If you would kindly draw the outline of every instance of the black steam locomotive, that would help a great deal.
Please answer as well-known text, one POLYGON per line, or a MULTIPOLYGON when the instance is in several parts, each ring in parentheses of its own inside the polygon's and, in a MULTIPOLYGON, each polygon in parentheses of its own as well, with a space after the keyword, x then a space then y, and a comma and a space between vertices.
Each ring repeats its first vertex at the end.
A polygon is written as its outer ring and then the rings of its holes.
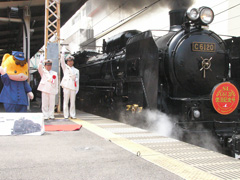
POLYGON ((80 92, 77 98, 77 108, 92 112, 103 112, 106 114, 127 108, 130 111, 141 111, 142 108, 157 109, 168 114, 178 115, 178 125, 187 132, 194 132, 198 124, 202 124, 207 129, 211 131, 215 134, 223 148, 231 151, 232 155, 236 155, 240 154, 240 128, 239 124, 240 110, 238 105, 239 97, 238 91, 240 80, 240 42, 239 38, 233 38, 226 40, 221 39, 220 36, 208 29, 208 25, 213 21, 214 15, 213 11, 207 7, 202 7, 198 9, 180 10, 173 10, 169 12, 170 16, 170 29, 168 33, 161 37, 153 38, 151 31, 142 32, 135 30, 126 31, 114 36, 107 41, 103 41, 103 53, 85 52, 73 55, 76 57, 76 64, 81 73, 80 84, 80 92))

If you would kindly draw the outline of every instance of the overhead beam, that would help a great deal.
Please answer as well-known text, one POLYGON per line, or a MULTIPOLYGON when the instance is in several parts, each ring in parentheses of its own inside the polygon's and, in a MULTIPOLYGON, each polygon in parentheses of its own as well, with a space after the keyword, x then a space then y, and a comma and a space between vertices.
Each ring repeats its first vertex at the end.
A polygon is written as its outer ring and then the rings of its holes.
MULTIPOLYGON (((0 4, 0 9, 5 9, 9 7, 15 7, 19 6, 17 7, 32 6, 44 6, 45 4, 45 0, 23 0, 21 1, 1 1, 0 4)), ((61 0, 61 3, 70 3, 77 2, 77 0, 61 0)))
POLYGON ((19 18, 12 18, 0 17, 0 21, 3 22, 10 23, 8 22, 13 22, 22 23, 22 20, 19 18))

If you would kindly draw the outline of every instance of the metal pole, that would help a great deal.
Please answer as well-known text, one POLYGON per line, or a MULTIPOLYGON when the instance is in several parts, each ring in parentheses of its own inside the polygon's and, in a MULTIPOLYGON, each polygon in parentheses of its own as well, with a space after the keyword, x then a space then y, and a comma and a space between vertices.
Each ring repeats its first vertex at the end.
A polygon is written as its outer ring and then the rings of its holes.
MULTIPOLYGON (((28 63, 28 73, 29 71, 28 78, 28 82, 30 85, 30 73, 29 69, 30 65, 30 21, 31 17, 30 13, 30 9, 28 6, 24 7, 23 16, 23 20, 25 24, 22 25, 27 27, 23 27, 24 31, 23 32, 23 51, 25 55, 26 59, 28 63)), ((30 99, 28 98, 29 105, 27 109, 30 110, 30 99)))

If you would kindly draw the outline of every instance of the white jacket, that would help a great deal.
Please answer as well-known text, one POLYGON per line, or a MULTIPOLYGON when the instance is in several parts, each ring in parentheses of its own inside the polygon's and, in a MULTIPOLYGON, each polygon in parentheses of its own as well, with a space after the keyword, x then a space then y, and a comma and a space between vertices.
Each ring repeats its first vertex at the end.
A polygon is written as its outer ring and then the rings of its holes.
POLYGON ((41 80, 40 82, 37 90, 47 93, 52 94, 57 94, 58 92, 58 77, 57 72, 51 70, 49 71, 46 70, 41 63, 38 66, 38 72, 39 72, 41 76, 41 80), (55 80, 54 78, 55 75, 55 80))
POLYGON ((77 93, 79 89, 79 79, 80 77, 79 70, 74 67, 70 67, 65 63, 64 59, 64 55, 61 55, 61 65, 63 72, 64 75, 60 85, 63 87, 61 88, 67 88, 73 90, 75 90, 77 93))

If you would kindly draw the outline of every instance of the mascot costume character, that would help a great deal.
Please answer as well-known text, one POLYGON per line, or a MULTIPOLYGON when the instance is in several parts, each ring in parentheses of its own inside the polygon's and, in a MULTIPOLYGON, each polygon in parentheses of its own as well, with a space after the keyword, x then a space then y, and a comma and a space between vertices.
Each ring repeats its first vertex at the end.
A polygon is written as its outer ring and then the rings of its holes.
POLYGON ((0 67, 1 79, 3 83, 4 86, 1 92, 0 96, 0 100, 4 105, 6 112, 27 112, 28 100, 28 96, 31 100, 34 97, 30 86, 27 82, 28 76, 28 65, 27 61, 24 57, 24 53, 22 52, 14 51, 13 50, 12 55, 8 54, 5 54, 2 60, 2 63, 0 67))

